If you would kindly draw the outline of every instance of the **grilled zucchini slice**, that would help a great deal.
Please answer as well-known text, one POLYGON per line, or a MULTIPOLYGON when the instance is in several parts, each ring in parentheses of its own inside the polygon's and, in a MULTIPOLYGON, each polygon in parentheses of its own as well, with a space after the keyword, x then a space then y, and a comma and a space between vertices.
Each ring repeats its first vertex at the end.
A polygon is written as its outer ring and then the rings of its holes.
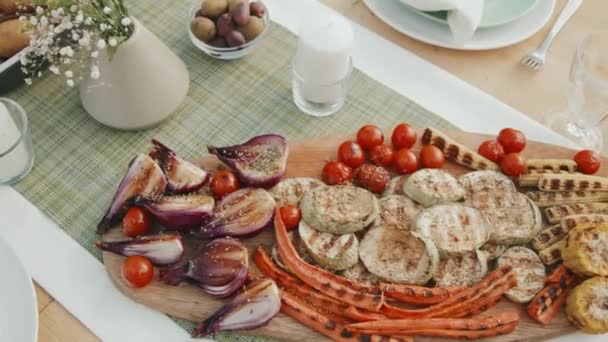
POLYGON ((319 231, 334 234, 345 234, 355 232, 364 229, 376 219, 378 211, 378 205, 376 197, 370 192, 364 189, 353 186, 324 186, 311 189, 305 193, 300 202, 300 206, 302 214, 302 219, 311 227, 319 231))
POLYGON ((412 200, 406 196, 396 195, 393 195, 384 197, 379 200, 379 213, 373 225, 379 225, 392 226, 401 229, 410 230, 410 225, 411 223, 423 208, 412 200))
POLYGON ((386 188, 382 194, 381 197, 385 197, 393 195, 405 195, 405 193, 403 187, 404 184, 407 179, 407 175, 401 175, 403 176, 394 177, 390 179, 388 183, 386 188))
POLYGON ((594 203, 580 203, 566 204, 545 208, 545 216, 549 223, 559 223, 562 218, 573 215, 586 214, 608 214, 608 203, 603 203, 598 202, 594 203))
POLYGON ((358 258, 359 242, 353 233, 338 235, 320 232, 310 227, 303 220, 299 225, 298 232, 301 239, 306 247, 307 252, 318 265, 330 271, 338 271, 346 269, 354 265, 358 262, 358 258))
POLYGON ((461 255, 467 252, 473 251, 482 246, 489 238, 492 231, 492 227, 484 214, 476 209, 455 203, 449 204, 439 205, 426 209, 419 214, 415 221, 415 230, 423 237, 432 240, 435 244, 439 252, 443 256, 456 255, 461 255))
POLYGON ((582 224, 573 229, 568 235, 562 250, 562 256, 564 265, 577 274, 588 276, 608 276, 608 224, 582 224))
POLYGON ((404 191, 410 198, 419 203, 425 207, 429 207, 434 205, 458 201, 462 199, 464 195, 464 190, 462 186, 454 176, 442 170, 436 169, 422 169, 409 176, 404 185, 404 191))
POLYGON ((271 194, 275 199, 278 205, 284 205, 289 204, 294 205, 298 205, 304 193, 311 189, 326 185, 320 180, 315 178, 305 177, 298 177, 281 180, 279 183, 269 190, 271 194))
POLYGON ((368 271, 384 281, 396 283, 425 284, 432 276, 436 272, 439 256, 435 245, 428 239, 420 237, 417 233, 388 226, 375 226, 370 229, 360 243, 359 256, 368 271))
POLYGON ((485 253, 480 251, 474 251, 472 252, 468 252, 460 256, 457 256, 441 260, 438 265, 437 270, 433 276, 437 286, 445 287, 456 286, 470 286, 481 280, 487 272, 488 268, 487 266, 488 262, 485 253))
POLYGON ((584 332, 592 334, 599 334, 608 333, 608 278, 602 277, 594 277, 585 281, 570 292, 566 301, 566 311, 569 321, 576 327, 584 332))
POLYGON ((344 270, 340 272, 340 275, 344 277, 358 282, 366 285, 371 286, 379 284, 380 280, 376 276, 369 272, 365 266, 362 262, 358 262, 358 263, 349 268, 344 270))
POLYGON ((514 302, 521 303, 526 303, 533 299, 538 292, 543 289, 546 275, 545 267, 535 252, 527 248, 520 246, 516 246, 510 248, 501 255, 497 261, 498 266, 501 267, 507 264, 512 266, 517 278, 517 286, 506 292, 507 298, 514 302))
POLYGON ((515 192, 516 190, 514 183, 506 176, 500 172, 488 170, 478 171, 469 172, 459 177, 459 181, 465 191, 465 196, 482 191, 491 191, 499 189, 505 191, 511 191, 515 192))

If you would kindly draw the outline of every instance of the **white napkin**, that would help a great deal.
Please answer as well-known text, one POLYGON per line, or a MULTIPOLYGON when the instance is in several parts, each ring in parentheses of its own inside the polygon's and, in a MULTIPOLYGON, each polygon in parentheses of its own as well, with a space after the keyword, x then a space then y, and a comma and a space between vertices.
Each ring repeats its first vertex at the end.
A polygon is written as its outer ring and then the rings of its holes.
POLYGON ((450 27, 455 40, 462 43, 469 41, 478 27, 480 23, 483 11, 485 0, 399 0, 403 3, 422 11, 437 11, 444 10, 448 11, 447 21, 450 27))

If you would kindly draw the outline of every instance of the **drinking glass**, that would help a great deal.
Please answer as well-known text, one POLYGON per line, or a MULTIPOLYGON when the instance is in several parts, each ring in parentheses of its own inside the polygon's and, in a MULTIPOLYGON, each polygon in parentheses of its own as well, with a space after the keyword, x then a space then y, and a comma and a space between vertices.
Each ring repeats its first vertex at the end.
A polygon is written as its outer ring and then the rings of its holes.
POLYGON ((19 181, 29 173, 33 165, 34 156, 31 137, 26 114, 22 107, 17 103, 11 100, 4 98, 0 98, 0 184, 13 184, 19 181))
POLYGON ((575 53, 571 66, 568 90, 568 111, 555 113, 548 116, 545 121, 546 125, 577 144, 581 147, 600 152, 603 144, 603 139, 600 124, 608 115, 608 30, 602 30, 587 34, 579 44, 575 53))

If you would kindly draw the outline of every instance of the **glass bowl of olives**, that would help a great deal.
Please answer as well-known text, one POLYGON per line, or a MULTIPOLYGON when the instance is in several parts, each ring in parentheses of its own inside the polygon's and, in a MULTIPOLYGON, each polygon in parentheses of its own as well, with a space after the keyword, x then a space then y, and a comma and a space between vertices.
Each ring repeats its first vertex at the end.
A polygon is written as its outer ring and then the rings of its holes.
POLYGON ((213 58, 224 60, 232 60, 244 57, 256 48, 265 38, 269 30, 270 21, 268 11, 262 2, 258 0, 194 0, 189 15, 188 35, 195 46, 213 58))

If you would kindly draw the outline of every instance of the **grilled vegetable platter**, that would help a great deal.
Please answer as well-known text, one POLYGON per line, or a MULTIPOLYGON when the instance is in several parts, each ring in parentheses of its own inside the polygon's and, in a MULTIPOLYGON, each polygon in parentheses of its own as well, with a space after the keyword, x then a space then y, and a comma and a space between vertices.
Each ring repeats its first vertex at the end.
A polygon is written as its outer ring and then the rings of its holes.
POLYGON ((130 298, 164 313, 197 322, 194 338, 232 330, 284 340, 385 341, 432 341, 456 339, 487 339, 495 341, 515 341, 533 338, 545 339, 579 330, 591 334, 608 333, 608 177, 600 156, 590 151, 576 151, 530 141, 518 130, 506 128, 497 137, 461 132, 443 132, 431 127, 416 130, 402 123, 386 136, 374 125, 365 125, 354 135, 317 138, 289 144, 280 134, 259 135, 241 144, 226 147, 208 146, 209 156, 189 162, 175 150, 154 139, 149 150, 133 158, 97 228, 106 268, 115 285, 130 298))

